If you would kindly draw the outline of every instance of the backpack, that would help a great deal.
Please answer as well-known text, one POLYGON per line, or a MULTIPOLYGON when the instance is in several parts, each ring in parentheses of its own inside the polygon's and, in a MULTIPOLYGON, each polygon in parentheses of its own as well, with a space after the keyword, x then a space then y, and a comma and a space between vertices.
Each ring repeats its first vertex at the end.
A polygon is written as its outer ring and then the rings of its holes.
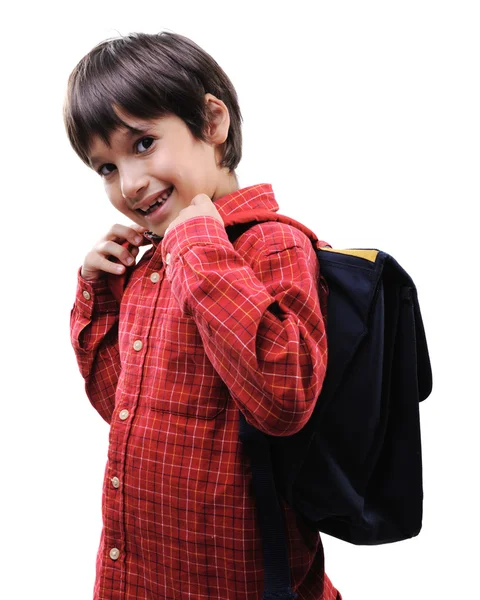
POLYGON ((328 346, 328 363, 323 387, 311 417, 303 429, 292 436, 280 437, 267 435, 250 425, 239 410, 240 425, 239 436, 251 464, 253 489, 259 525, 263 541, 265 576, 264 600, 296 598, 291 587, 284 520, 279 500, 279 494, 311 528, 354 544, 381 544, 404 540, 417 535, 421 529, 423 497, 419 402, 428 397, 432 388, 432 375, 424 329, 415 286, 411 278, 389 254, 376 250, 333 250, 297 221, 269 210, 231 214, 225 224, 230 241, 234 241, 254 224, 273 220, 292 225, 305 233, 312 240, 320 265, 320 273, 328 288, 326 326, 328 346))

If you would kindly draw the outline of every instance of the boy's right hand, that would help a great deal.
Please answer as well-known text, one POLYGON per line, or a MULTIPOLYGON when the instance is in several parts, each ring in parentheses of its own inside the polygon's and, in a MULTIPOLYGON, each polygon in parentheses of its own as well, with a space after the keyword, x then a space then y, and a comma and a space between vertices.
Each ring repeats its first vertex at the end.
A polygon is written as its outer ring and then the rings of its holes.
POLYGON ((86 256, 81 271, 81 276, 86 280, 97 280, 105 273, 120 275, 125 272, 125 268, 134 264, 135 259, 139 252, 139 247, 151 243, 141 235, 148 229, 137 224, 129 226, 114 224, 107 234, 100 239, 86 256))

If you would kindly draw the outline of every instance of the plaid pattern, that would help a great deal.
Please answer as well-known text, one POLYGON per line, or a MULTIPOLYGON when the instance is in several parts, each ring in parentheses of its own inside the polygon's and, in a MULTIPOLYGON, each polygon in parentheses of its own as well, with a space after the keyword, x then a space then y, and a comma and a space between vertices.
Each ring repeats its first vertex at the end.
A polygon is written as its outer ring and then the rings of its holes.
MULTIPOLYGON (((263 557, 253 498, 250 493, 250 468, 238 440, 238 408, 255 426, 272 435, 290 435, 302 427, 309 418, 322 385, 326 363, 326 337, 318 293, 318 262, 309 239, 291 226, 273 222, 256 225, 231 244, 222 225, 212 217, 196 217, 174 227, 161 242, 157 240, 132 270, 119 308, 105 281, 87 282, 79 274, 76 299, 71 315, 71 339, 91 404, 110 425, 109 450, 103 490, 103 528, 98 555, 94 598, 99 600, 168 599, 260 600, 263 589, 263 557)), ((336 600, 337 592, 324 573, 323 551, 319 535, 308 530, 285 504, 293 587, 300 600, 336 600)), ((239 210, 279 210, 270 185, 263 184, 239 190, 215 201, 222 218, 239 210)))

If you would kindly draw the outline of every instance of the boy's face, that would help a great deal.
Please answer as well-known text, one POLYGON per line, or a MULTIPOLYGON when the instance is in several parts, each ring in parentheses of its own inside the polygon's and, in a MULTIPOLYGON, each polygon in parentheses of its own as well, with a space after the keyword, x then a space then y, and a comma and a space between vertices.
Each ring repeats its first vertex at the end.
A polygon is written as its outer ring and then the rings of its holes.
POLYGON ((123 127, 111 133, 109 148, 98 136, 93 139, 90 148, 91 165, 102 177, 108 197, 114 207, 136 223, 161 236, 182 209, 188 206, 197 194, 205 193, 214 201, 238 188, 235 177, 216 164, 220 160, 219 145, 198 140, 192 134, 184 121, 175 115, 167 115, 157 119, 143 120, 116 110, 123 121, 141 132, 136 134, 123 127))

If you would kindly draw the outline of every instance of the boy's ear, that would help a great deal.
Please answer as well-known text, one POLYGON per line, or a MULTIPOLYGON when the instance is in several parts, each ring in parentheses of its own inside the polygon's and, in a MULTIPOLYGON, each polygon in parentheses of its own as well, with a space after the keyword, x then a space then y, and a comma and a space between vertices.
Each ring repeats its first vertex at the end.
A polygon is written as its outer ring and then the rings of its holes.
POLYGON ((207 123, 205 127, 205 133, 209 142, 219 146, 226 141, 228 135, 230 120, 228 109, 223 101, 208 92, 205 96, 205 100, 207 112, 207 123))

